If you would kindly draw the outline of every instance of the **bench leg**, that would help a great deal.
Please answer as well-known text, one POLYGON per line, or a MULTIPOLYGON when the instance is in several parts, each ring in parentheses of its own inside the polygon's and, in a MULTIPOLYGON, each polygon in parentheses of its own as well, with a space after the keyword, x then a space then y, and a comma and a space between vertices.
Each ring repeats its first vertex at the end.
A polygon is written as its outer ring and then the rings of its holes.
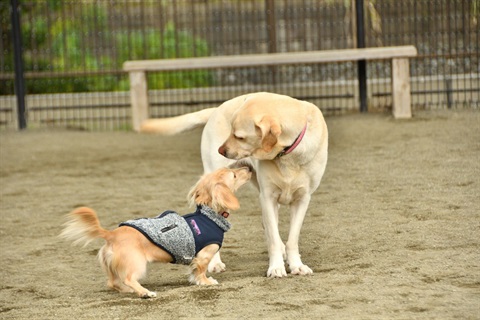
POLYGON ((146 73, 142 71, 129 71, 130 85, 130 91, 132 111, 132 115, 133 129, 138 132, 140 129, 141 123, 149 117, 148 87, 147 86, 146 73))
POLYGON ((409 62, 408 58, 403 58, 399 59, 392 59, 392 84, 393 106, 393 114, 394 118, 401 119, 411 118, 411 96, 410 92, 409 69, 409 62))

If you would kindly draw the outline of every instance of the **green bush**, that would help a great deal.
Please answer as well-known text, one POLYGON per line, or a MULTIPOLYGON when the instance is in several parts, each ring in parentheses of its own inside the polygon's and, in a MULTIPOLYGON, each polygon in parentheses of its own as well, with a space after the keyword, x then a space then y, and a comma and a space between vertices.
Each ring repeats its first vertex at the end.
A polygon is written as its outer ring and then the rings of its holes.
MULTIPOLYGON (((203 40, 193 38, 189 33, 182 31, 176 31, 173 23, 168 23, 162 34, 159 30, 150 29, 142 31, 134 31, 122 33, 116 35, 116 46, 120 62, 130 60, 157 59, 161 59, 184 58, 196 56, 206 56, 209 54, 207 42, 203 40)), ((213 77, 210 71, 199 70, 197 71, 167 72, 158 73, 149 75, 149 89, 178 88, 205 87, 213 84, 213 77)), ((121 85, 121 90, 128 88, 128 84, 121 85)))
MULTIPOLYGON (((49 28, 42 14, 33 14, 34 19, 22 21, 24 50, 25 71, 71 72, 79 74, 73 77, 27 80, 27 93, 57 93, 100 91, 123 91, 129 89, 128 75, 81 75, 81 73, 108 70, 122 70, 122 63, 128 60, 181 58, 209 55, 208 45, 205 40, 194 38, 189 32, 176 30, 173 23, 167 23, 163 31, 154 29, 138 30, 123 30, 112 32, 108 29, 106 10, 99 3, 83 4, 80 14, 63 19, 57 19, 49 28), (46 52, 53 56, 38 55, 38 52, 46 52), (30 48, 34 41, 36 50, 30 48)), ((213 84, 213 74, 209 71, 186 71, 184 72, 175 72, 155 73, 148 76, 150 89, 205 87, 213 84)), ((61 1, 50 0, 48 4, 51 10, 61 10, 61 1)), ((12 94, 12 83, 0 87, 0 94, 12 94)), ((13 70, 13 51, 9 56, 12 65, 5 68, 13 70)), ((42 7, 36 9, 41 12, 42 7)))

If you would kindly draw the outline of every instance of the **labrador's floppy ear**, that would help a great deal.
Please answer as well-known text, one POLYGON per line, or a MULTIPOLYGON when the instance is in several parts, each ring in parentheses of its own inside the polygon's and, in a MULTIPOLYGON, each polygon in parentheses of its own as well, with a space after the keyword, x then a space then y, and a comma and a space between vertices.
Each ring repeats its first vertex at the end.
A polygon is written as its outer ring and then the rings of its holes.
POLYGON ((281 128, 279 124, 270 116, 266 115, 261 118, 260 121, 256 122, 255 125, 257 130, 260 130, 262 139, 262 149, 267 153, 271 151, 277 142, 278 138, 281 133, 281 128))
POLYGON ((224 209, 237 210, 240 206, 238 200, 231 189, 223 182, 218 182, 213 187, 212 194, 211 199, 212 197, 212 207, 215 211, 219 211, 220 209, 224 209))

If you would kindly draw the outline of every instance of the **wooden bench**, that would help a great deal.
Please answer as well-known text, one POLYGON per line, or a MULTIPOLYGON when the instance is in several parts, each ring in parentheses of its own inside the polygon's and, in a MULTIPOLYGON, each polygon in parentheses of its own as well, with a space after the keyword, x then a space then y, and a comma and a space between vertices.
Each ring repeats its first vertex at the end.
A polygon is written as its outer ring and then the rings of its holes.
POLYGON ((368 60, 392 60, 392 86, 393 114, 395 118, 411 118, 411 105, 409 74, 409 58, 418 55, 415 46, 397 46, 395 47, 388 47, 353 49, 320 51, 242 55, 236 56, 217 56, 190 58, 126 61, 122 68, 129 73, 131 98, 133 127, 135 131, 139 130, 141 123, 149 117, 148 87, 146 75, 147 72, 212 69, 217 68, 234 68, 263 66, 306 64, 368 60))

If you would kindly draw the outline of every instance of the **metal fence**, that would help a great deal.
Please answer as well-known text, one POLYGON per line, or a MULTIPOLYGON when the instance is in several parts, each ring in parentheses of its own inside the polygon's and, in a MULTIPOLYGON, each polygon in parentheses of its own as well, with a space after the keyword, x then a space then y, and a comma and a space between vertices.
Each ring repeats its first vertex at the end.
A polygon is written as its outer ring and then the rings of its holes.
MULTIPOLYGON (((40 0, 32 1, 20 0, 20 20, 26 88, 26 102, 29 127, 56 126, 71 126, 105 130, 129 129, 131 124, 128 78, 121 68, 125 60, 172 58, 355 48, 356 42, 355 0, 122 0, 40 0)), ((365 40, 367 47, 414 44, 420 55, 411 61, 412 109, 459 108, 479 108, 480 102, 480 38, 480 0, 364 0, 365 40)), ((152 116, 169 116, 217 105, 227 98, 245 92, 267 90, 307 99, 315 103, 328 115, 358 111, 356 63, 310 65, 211 70, 207 71, 156 73, 148 74, 152 116)), ((0 63, 0 128, 15 128, 17 124, 14 78, 14 57, 10 3, 4 0, 0 5, 1 18, 0 63)), ((389 62, 368 62, 368 110, 383 110, 391 108, 390 67, 389 62)))

